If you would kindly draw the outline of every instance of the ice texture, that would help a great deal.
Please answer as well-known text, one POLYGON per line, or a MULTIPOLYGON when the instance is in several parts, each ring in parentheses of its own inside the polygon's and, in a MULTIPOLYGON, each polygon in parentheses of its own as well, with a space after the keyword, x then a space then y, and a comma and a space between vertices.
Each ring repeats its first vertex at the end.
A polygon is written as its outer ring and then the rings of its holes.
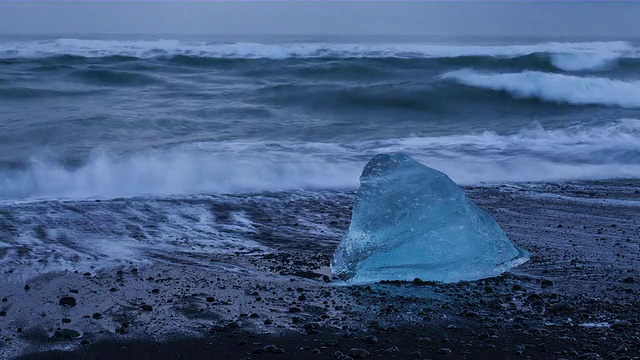
POLYGON ((418 278, 424 281, 456 282, 464 280, 474 280, 496 276, 511 268, 527 261, 530 257, 527 252, 512 243, 490 215, 475 205, 466 195, 446 174, 421 164, 405 154, 380 154, 371 159, 363 170, 348 232, 336 249, 331 265, 332 275, 351 284, 361 284, 389 280, 411 281, 418 278))

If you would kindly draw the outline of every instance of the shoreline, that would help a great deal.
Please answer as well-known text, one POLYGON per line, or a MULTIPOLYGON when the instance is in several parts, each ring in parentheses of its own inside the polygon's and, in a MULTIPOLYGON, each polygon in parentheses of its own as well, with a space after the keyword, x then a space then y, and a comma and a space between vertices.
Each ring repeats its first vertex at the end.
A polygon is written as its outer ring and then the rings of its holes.
POLYGON ((148 267, 134 265, 88 274, 69 272, 52 273, 28 280, 28 291, 21 282, 1 282, 0 307, 0 353, 11 359, 27 348, 38 351, 17 358, 25 359, 66 358, 204 358, 334 358, 337 350, 347 355, 352 348, 365 349, 371 358, 423 359, 428 358, 541 358, 640 358, 640 231, 640 183, 636 180, 529 184, 465 187, 473 201, 493 216, 513 242, 533 254, 530 261, 497 278, 453 284, 411 283, 390 283, 345 287, 326 283, 326 267, 341 233, 348 227, 351 193, 299 202, 284 202, 294 210, 305 208, 302 220, 326 224, 327 232, 298 239, 305 231, 299 221, 250 201, 242 205, 254 212, 268 214, 256 222, 256 241, 266 244, 278 243, 271 254, 213 254, 196 262, 170 263, 159 258, 148 267), (61 298, 71 296, 77 301, 75 305, 60 305, 61 298), (56 352, 52 347, 76 348, 71 352, 56 352), (204 259, 212 265, 203 267, 204 259))

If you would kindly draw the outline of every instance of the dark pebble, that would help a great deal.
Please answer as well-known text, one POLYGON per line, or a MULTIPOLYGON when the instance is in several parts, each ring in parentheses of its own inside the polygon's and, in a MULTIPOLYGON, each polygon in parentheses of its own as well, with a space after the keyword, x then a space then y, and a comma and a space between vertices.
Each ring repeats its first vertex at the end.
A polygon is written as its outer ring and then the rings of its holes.
POLYGON ((371 354, 366 349, 358 348, 351 348, 349 351, 349 356, 353 357, 354 358, 365 358, 369 356, 371 354))
POLYGON ((546 288, 546 287, 550 287, 554 285, 553 281, 549 280, 543 280, 541 283, 541 287, 546 288))
POLYGON ((265 351, 271 354, 279 354, 284 353, 284 350, 274 345, 268 345, 263 348, 264 350, 265 351))
POLYGON ((374 344, 378 342, 378 340, 376 336, 371 335, 364 337, 364 341, 368 344, 374 344))
POLYGON ((75 298, 70 296, 65 296, 60 299, 59 302, 60 305, 73 307, 74 306, 78 303, 77 302, 75 298))
POLYGON ((629 321, 625 320, 618 320, 611 325, 611 328, 615 330, 623 330, 631 326, 631 324, 629 321))
POLYGON ((240 325, 236 322, 231 322, 229 323, 224 327, 230 329, 235 329, 240 327, 240 325))

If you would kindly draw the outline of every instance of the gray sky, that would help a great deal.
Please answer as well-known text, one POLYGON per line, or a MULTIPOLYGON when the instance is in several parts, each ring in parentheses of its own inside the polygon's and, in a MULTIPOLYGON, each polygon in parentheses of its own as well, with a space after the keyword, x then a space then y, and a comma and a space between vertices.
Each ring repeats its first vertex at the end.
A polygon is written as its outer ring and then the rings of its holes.
POLYGON ((482 2, 478 1, 456 2, 378 2, 350 1, 332 2, 322 1, 272 2, 268 1, 250 2, 103 2, 69 1, 65 2, 3 1, 0 5, 0 33, 45 34, 296 34, 367 34, 466 35, 559 36, 592 36, 619 37, 640 36, 640 2, 586 1, 563 2, 519 1, 482 2))

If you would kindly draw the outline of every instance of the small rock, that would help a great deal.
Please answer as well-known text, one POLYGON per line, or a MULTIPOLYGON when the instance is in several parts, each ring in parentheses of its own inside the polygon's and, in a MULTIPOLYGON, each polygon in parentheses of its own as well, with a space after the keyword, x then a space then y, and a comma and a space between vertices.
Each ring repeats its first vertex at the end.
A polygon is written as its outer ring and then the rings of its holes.
POLYGON ((206 302, 214 302, 215 300, 215 298, 210 296, 206 298, 206 302))
POLYGON ((366 349, 358 348, 351 348, 349 351, 349 356, 353 357, 354 358, 365 358, 369 356, 371 354, 366 349))
POLYGON ((554 304, 549 308, 549 312, 558 314, 563 313, 571 312, 573 308, 569 303, 563 302, 559 302, 555 304, 554 304))
POLYGON ((440 348, 438 352, 439 354, 446 355, 450 355, 452 351, 450 350, 452 349, 446 348, 440 348))
POLYGON ((546 279, 541 282, 541 287, 544 288, 550 287, 554 285, 553 281, 546 279))
POLYGON ((271 354, 279 354, 284 353, 284 350, 274 345, 268 345, 263 348, 266 352, 267 352, 271 354))
POLYGON ((310 335, 316 334, 320 331, 316 330, 319 328, 319 325, 315 323, 311 322, 304 325, 303 324, 303 329, 310 335))
POLYGON ((26 291, 30 290, 30 286, 27 284, 25 284, 24 289, 26 291))
POLYGON ((620 346, 616 349, 617 354, 618 353, 624 353, 628 351, 629 350, 627 346, 624 344, 620 346))
POLYGON ((378 340, 376 336, 371 335, 364 337, 364 341, 368 344, 374 344, 378 342, 378 340))
POLYGON ((623 283, 627 283, 628 284, 633 283, 635 282, 635 278, 631 277, 626 277, 628 278, 623 279, 623 283))
POLYGON ((62 321, 62 323, 70 323, 71 321, 72 320, 68 318, 64 318, 60 321, 62 321))
POLYGON ((399 351, 399 348, 396 346, 392 346, 392 347, 382 350, 385 353, 389 354, 394 353, 399 351))
POLYGON ((71 307, 76 306, 77 302, 75 298, 70 296, 64 296, 66 297, 62 297, 59 301, 59 304, 65 306, 69 306, 71 307))
POLYGON ((618 320, 611 325, 611 328, 615 330, 623 330, 631 326, 631 324, 629 321, 625 320, 618 320))
POLYGON ((98 313, 94 313, 92 316, 93 319, 102 319, 102 317, 103 317, 101 313, 97 312, 98 313))
POLYGON ((240 327, 240 325, 236 322, 232 322, 228 323, 225 327, 225 328, 230 329, 235 329, 240 327))

